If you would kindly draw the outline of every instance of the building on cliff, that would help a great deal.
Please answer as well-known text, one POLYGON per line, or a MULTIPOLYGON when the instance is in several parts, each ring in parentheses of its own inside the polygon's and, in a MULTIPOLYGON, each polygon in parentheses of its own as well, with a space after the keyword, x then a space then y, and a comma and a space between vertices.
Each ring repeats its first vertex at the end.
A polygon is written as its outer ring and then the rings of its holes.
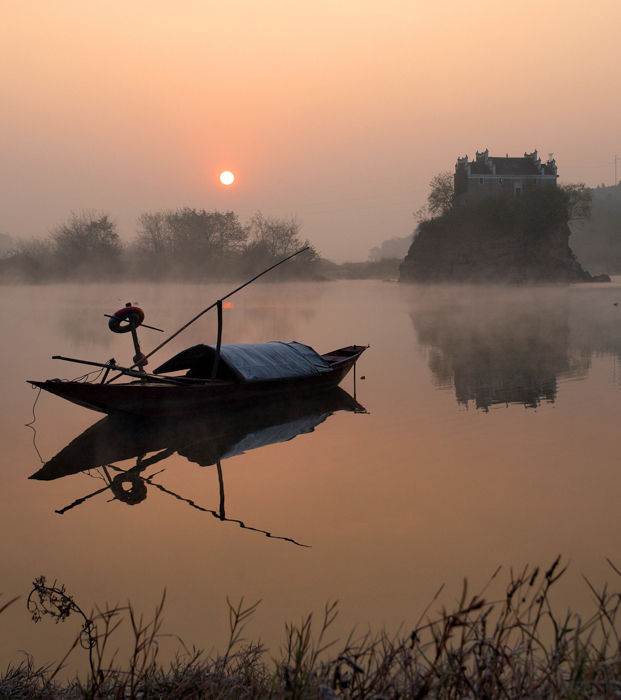
POLYGON ((608 275, 592 276, 581 266, 569 245, 569 196, 566 190, 557 186, 557 166, 552 158, 543 164, 535 151, 520 158, 490 157, 487 149, 470 162, 467 156, 458 160, 455 172, 455 204, 438 215, 420 222, 407 255, 400 267, 400 281, 468 283, 563 283, 609 281, 608 275))
POLYGON ((555 186, 558 176, 556 162, 552 157, 544 164, 538 156, 537 150, 531 153, 525 153, 523 157, 490 157, 487 149, 482 152, 476 152, 475 160, 469 160, 467 156, 457 159, 454 177, 454 191, 456 204, 470 199, 504 193, 509 196, 519 196, 527 190, 544 186, 555 186))

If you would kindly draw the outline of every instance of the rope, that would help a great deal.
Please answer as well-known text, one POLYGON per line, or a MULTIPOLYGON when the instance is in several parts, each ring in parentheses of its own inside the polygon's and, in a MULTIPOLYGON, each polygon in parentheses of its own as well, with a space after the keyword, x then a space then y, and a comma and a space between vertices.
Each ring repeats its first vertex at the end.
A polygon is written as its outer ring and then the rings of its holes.
POLYGON ((103 368, 94 370, 79 376, 75 378, 67 381, 87 383, 94 383, 103 374, 104 370, 103 368), (91 379, 91 375, 96 375, 91 379))
POLYGON ((41 388, 33 387, 33 389, 37 388, 38 390, 37 395, 34 401, 32 408, 32 415, 33 417, 31 421, 25 424, 25 428, 26 427, 30 428, 33 432, 32 440, 34 448, 42 464, 45 462, 41 455, 39 450, 36 444, 36 438, 37 432, 34 424, 36 420, 35 408, 40 396, 41 392, 41 388))

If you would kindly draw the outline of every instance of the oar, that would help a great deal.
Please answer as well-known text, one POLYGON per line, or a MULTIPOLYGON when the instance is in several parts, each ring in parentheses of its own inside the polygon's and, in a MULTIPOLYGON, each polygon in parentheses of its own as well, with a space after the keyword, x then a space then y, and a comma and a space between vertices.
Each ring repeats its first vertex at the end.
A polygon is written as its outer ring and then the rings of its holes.
MULTIPOLYGON (((146 377, 155 382, 169 383, 171 382, 183 385, 194 383, 204 383, 205 379, 198 379, 187 377, 166 377, 166 378, 132 369, 133 366, 129 368, 124 367, 112 362, 102 363, 94 361, 85 360, 56 355, 51 358, 95 367, 99 367, 103 369, 117 371, 121 373, 114 378, 115 380, 118 376, 127 375, 141 379, 146 377)), ((109 383, 114 380, 109 380, 109 383)))

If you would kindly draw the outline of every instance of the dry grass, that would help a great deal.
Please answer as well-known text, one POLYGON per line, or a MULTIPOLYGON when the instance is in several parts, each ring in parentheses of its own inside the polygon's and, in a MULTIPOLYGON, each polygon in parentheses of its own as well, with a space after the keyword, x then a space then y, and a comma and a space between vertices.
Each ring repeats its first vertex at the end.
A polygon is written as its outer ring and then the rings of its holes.
MULTIPOLYGON (((510 574, 503 599, 486 601, 483 592, 470 596, 466 581, 455 609, 429 614, 435 599, 409 632, 391 636, 384 632, 349 638, 342 645, 328 639, 337 611, 335 603, 327 605, 317 626, 311 614, 297 624, 286 625, 285 643, 279 658, 271 658, 265 647, 243 640, 244 626, 258 605, 229 604, 230 636, 225 652, 213 657, 179 643, 179 651, 172 663, 161 664, 158 657, 164 596, 148 623, 130 607, 98 609, 87 616, 61 585, 48 585, 43 577, 35 581, 28 603, 35 620, 49 614, 59 621, 77 614, 83 625, 71 649, 56 667, 37 668, 31 657, 0 675, 0 698, 320 698, 561 698, 621 697, 621 643, 618 617, 621 593, 596 589, 586 580, 595 600, 592 613, 584 618, 578 613, 555 614, 550 591, 565 571, 558 558, 547 571, 528 568, 510 574), (90 672, 87 679, 60 684, 56 677, 70 654, 82 647, 89 656, 90 672), (113 645, 121 622, 131 630, 131 651, 123 661, 113 645)), ((610 562, 615 577, 621 574, 610 562)))

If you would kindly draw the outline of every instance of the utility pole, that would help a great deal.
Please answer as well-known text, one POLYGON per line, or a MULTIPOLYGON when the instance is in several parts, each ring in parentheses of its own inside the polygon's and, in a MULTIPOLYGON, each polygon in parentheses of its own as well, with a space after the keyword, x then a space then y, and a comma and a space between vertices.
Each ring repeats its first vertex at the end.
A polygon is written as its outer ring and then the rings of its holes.
POLYGON ((615 169, 614 185, 616 186, 618 182, 617 175, 617 162, 621 159, 618 155, 614 155, 614 171, 615 169))

